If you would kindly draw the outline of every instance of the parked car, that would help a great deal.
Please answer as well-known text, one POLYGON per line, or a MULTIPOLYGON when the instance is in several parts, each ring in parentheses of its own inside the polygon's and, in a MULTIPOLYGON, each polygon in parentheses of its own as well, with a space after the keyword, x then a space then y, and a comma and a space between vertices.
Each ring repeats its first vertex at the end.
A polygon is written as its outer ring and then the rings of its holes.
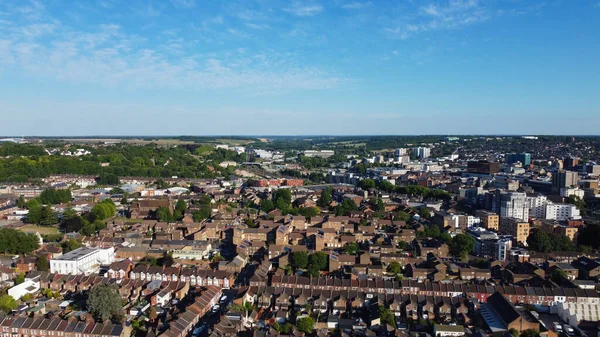
POLYGON ((553 326, 555 331, 558 332, 562 332, 563 330, 561 324, 558 322, 553 322, 553 326))
POLYGON ((573 336, 575 333, 574 329, 569 325, 567 324, 563 324, 562 328, 569 336, 573 336))

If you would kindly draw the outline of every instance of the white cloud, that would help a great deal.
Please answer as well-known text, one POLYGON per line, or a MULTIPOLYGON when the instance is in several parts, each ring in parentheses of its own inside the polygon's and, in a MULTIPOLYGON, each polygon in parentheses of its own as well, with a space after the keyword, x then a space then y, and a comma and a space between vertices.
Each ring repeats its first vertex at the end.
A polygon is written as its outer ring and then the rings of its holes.
POLYGON ((361 9, 372 6, 374 4, 370 1, 364 2, 352 1, 354 2, 350 2, 342 4, 341 7, 345 9, 361 9))
POLYGON ((285 8, 282 10, 293 15, 302 17, 313 16, 320 14, 324 9, 322 5, 314 3, 315 4, 307 4, 296 1, 291 7, 285 8))
MULTIPOLYGON (((77 84, 84 83, 109 87, 138 88, 174 88, 193 91, 232 88, 240 89, 249 94, 276 93, 291 90, 318 90, 334 88, 342 84, 346 79, 317 68, 297 65, 294 54, 282 54, 269 50, 259 53, 243 49, 236 49, 203 55, 198 55, 188 49, 191 42, 172 34, 161 34, 165 41, 158 45, 151 44, 143 38, 128 34, 118 25, 112 24, 99 25, 87 31, 77 30, 57 21, 50 21, 20 26, 0 26, 0 68, 21 71, 34 78, 40 78, 77 84)), ((242 31, 228 27, 227 33, 243 37, 247 35, 242 31)), ((218 17, 211 21, 222 22, 222 18, 218 17)))

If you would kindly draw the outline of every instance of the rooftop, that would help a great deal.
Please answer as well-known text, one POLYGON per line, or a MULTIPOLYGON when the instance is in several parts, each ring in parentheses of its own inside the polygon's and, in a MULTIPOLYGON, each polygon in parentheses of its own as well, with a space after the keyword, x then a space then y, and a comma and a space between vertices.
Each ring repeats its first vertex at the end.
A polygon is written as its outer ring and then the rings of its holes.
POLYGON ((81 247, 60 256, 54 259, 55 260, 68 261, 79 260, 87 256, 92 254, 99 250, 96 248, 81 247))

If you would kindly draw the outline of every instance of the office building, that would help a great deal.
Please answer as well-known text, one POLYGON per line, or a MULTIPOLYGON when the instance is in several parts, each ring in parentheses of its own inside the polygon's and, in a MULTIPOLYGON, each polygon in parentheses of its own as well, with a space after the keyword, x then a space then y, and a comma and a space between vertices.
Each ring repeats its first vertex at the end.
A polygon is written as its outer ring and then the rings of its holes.
POLYGON ((530 229, 529 223, 516 218, 502 217, 500 223, 500 233, 506 235, 510 235, 514 237, 516 241, 521 243, 527 246, 527 239, 529 235, 530 229))
POLYGON ((524 166, 529 166, 531 163, 531 154, 527 153, 510 153, 505 155, 505 162, 509 165, 514 165, 512 164, 520 163, 524 166))
POLYGON ((525 193, 515 192, 501 194, 500 199, 500 218, 515 218, 525 222, 529 220, 529 206, 527 202, 527 197, 525 193))
POLYGON ((469 161, 467 165, 467 172, 471 173, 480 174, 485 174, 489 175, 498 173, 500 170, 500 164, 497 162, 493 162, 481 160, 482 161, 469 161))
POLYGON ((101 265, 108 265, 114 261, 115 255, 114 248, 105 248, 107 249, 82 247, 50 260, 50 272, 60 274, 69 274, 73 275, 82 274, 90 274, 98 271, 101 265))
POLYGON ((562 188, 570 187, 574 187, 578 186, 579 176, 577 172, 565 170, 559 170, 553 174, 552 179, 552 185, 554 189, 558 191, 562 188))

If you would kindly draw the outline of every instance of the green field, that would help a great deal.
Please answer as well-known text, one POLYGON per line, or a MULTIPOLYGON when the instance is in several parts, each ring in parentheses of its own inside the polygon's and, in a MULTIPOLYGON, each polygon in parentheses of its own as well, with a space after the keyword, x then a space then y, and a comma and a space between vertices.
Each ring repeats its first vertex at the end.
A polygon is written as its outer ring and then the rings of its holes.
POLYGON ((55 234, 59 233, 58 228, 54 227, 39 226, 33 225, 26 225, 22 227, 20 227, 17 229, 27 233, 33 233, 37 232, 41 235, 55 234))

